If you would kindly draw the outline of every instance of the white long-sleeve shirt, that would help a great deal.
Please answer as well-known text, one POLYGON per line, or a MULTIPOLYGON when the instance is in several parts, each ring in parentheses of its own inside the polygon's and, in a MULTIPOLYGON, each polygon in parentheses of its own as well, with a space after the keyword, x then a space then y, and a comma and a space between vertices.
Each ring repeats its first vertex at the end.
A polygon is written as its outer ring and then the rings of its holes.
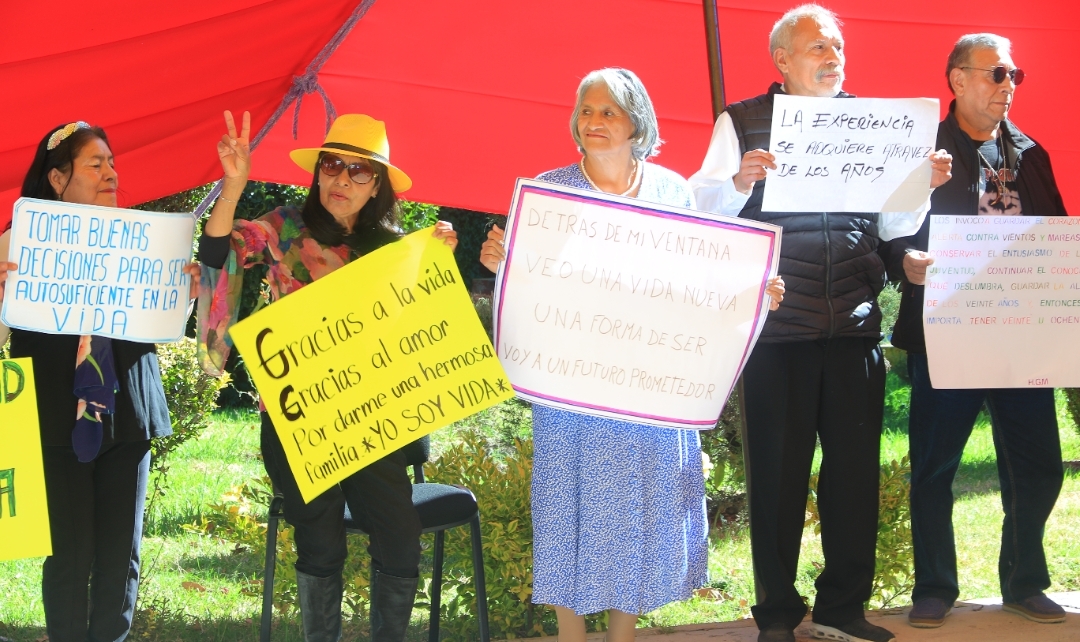
MULTIPOLYGON (((742 157, 737 136, 730 115, 726 111, 717 118, 708 150, 700 170, 690 177, 689 182, 694 193, 698 210, 737 217, 749 198, 749 194, 743 194, 736 189, 732 179, 740 169, 742 157)), ((930 194, 928 193, 925 203, 915 212, 884 212, 879 215, 878 234, 882 241, 913 235, 919 230, 930 207, 930 194)))

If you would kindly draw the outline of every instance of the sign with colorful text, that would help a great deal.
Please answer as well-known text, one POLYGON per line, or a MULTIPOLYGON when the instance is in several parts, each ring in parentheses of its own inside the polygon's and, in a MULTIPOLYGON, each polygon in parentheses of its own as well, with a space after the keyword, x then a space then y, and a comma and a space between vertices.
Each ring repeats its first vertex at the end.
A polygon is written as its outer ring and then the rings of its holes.
POLYGON ((769 306, 764 288, 778 261, 780 229, 770 225, 519 178, 506 232, 507 259, 498 274, 496 289, 496 347, 518 395, 533 402, 589 414, 666 427, 712 429, 759 334, 769 306))
POLYGON ((375 251, 264 308, 231 328, 230 335, 242 355, 274 424, 305 502, 372 462, 437 429, 512 397, 512 389, 463 285, 452 251, 428 228, 375 251))
POLYGON ((51 542, 34 377, 31 359, 0 360, 0 560, 7 560, 52 555, 51 542))
POLYGON ((189 301, 189 276, 181 270, 190 262, 194 223, 191 216, 21 198, 15 202, 10 239, 9 260, 18 264, 18 270, 10 273, 0 320, 9 327, 55 334, 92 334, 139 342, 158 343, 178 340, 184 334, 189 301))
POLYGON ((1075 357, 1075 347, 1080 341, 1080 218, 1025 216, 957 216, 935 215, 931 217, 929 252, 935 262, 928 269, 924 298, 923 322, 931 381, 935 388, 1080 387, 1080 362, 1075 357))
POLYGON ((778 212, 832 211, 837 212, 912 212, 922 207, 928 199, 931 174, 930 154, 934 151, 939 115, 938 99, 822 98, 775 94, 769 153, 775 154, 777 169, 769 172, 764 192, 762 210, 778 212))

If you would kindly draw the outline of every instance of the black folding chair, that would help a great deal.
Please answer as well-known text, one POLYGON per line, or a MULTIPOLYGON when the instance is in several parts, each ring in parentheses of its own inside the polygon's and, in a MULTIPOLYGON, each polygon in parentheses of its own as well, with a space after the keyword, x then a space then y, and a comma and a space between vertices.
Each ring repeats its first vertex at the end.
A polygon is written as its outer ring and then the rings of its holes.
MULTIPOLYGON (((439 625, 444 549, 444 531, 469 523, 471 538, 473 567, 478 607, 480 642, 490 642, 479 513, 475 496, 465 487, 425 482, 423 468, 430 455, 430 439, 425 437, 404 447, 407 463, 413 470, 413 502, 418 512, 424 533, 435 533, 431 603, 430 608, 429 642, 437 642, 439 638, 439 625)), ((260 642, 269 642, 273 607, 273 589, 276 555, 277 531, 279 520, 286 518, 283 508, 283 496, 276 490, 269 507, 260 642)), ((345 506, 345 524, 347 532, 366 534, 354 520, 345 506)))

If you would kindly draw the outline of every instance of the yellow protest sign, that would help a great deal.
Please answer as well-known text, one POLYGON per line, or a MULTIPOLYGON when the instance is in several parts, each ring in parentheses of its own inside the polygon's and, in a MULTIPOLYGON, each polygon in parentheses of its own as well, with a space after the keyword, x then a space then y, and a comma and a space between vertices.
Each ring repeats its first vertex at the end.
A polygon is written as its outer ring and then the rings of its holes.
POLYGON ((274 424, 305 502, 372 462, 433 431, 507 399, 514 394, 463 285, 451 250, 428 229, 412 234, 359 259, 276 302, 232 327, 229 334, 240 352, 274 424))
POLYGON ((0 360, 0 560, 47 556, 52 553, 35 387, 31 359, 0 360))

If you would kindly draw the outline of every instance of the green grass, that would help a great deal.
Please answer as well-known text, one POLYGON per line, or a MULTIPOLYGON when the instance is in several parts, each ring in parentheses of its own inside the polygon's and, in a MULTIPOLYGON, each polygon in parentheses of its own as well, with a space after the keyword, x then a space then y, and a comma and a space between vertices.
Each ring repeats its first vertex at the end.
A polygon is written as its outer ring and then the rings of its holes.
MULTIPOLYGON (((212 424, 199 439, 188 442, 173 456, 165 493, 155 499, 143 546, 143 580, 135 633, 131 639, 172 642, 178 640, 257 640, 260 603, 262 560, 211 537, 184 531, 183 525, 192 523, 234 486, 261 474, 257 416, 251 413, 217 413, 212 424)), ((954 488, 957 498, 954 515, 958 543, 961 599, 999 595, 996 566, 1002 517, 991 431, 982 419, 968 442, 954 488)), ((712 532, 709 561, 711 586, 717 589, 719 599, 696 598, 668 605, 641 618, 639 626, 663 627, 700 622, 724 621, 747 617, 755 598, 748 531, 742 526, 712 532)), ((16 642, 37 640, 44 635, 40 590, 41 558, 0 563, 0 637, 16 642)), ((1046 530, 1046 547, 1055 591, 1080 591, 1080 540, 1074 536, 1080 521, 1080 475, 1068 472, 1063 490, 1046 530)), ((802 595, 814 596, 813 583, 823 561, 819 538, 807 531, 796 584, 802 595)), ((882 438, 882 460, 898 459, 907 453, 906 433, 894 423, 882 438)), ((492 444, 505 443, 508 436, 527 435, 528 426, 507 427, 507 421, 485 421, 474 426, 488 434, 492 444)), ((1080 460, 1080 436, 1065 413, 1060 415, 1063 454, 1065 460, 1080 460)), ((297 617, 275 620, 274 640, 295 642, 301 639, 297 617)), ((410 640, 426 640, 426 615, 416 610, 410 640)), ((440 452, 457 439, 451 430, 434 434, 433 453, 440 452)), ((365 638, 365 621, 347 622, 349 639, 365 638)), ((520 420, 528 416, 510 406, 503 419, 520 420)))

